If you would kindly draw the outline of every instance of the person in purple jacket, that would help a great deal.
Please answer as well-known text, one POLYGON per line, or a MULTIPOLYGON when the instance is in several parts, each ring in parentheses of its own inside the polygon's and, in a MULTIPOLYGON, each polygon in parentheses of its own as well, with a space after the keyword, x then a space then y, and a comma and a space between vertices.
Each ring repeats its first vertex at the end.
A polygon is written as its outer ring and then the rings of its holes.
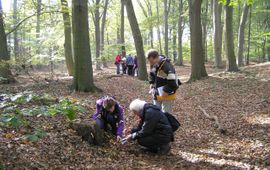
POLYGON ((100 128, 106 130, 104 131, 109 131, 113 133, 113 134, 117 136, 117 141, 120 141, 123 134, 124 126, 124 119, 123 117, 124 111, 123 109, 117 101, 112 97, 108 96, 105 96, 100 99, 96 101, 96 111, 93 116, 92 118, 96 121, 97 125, 99 125, 100 128))

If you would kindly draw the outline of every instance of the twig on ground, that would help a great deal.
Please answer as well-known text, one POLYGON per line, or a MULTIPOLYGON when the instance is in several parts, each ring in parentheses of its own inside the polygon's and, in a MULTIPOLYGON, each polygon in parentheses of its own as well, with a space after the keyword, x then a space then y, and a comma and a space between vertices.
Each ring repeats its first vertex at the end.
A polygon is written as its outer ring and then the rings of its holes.
POLYGON ((124 75, 109 75, 105 77, 108 79, 110 79, 116 77, 122 77, 124 75))
POLYGON ((217 116, 212 116, 208 114, 205 110, 206 109, 203 109, 200 105, 199 108, 207 118, 215 123, 215 127, 223 134, 226 134, 226 131, 220 124, 217 116))

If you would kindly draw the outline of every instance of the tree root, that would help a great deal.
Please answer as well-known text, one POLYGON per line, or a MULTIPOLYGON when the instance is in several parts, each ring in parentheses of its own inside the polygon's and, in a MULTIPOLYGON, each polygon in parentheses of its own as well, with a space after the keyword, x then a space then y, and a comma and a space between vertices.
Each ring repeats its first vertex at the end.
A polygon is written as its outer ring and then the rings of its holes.
POLYGON ((200 105, 199 108, 207 118, 215 123, 214 127, 215 127, 221 132, 219 133, 226 134, 227 132, 227 130, 223 128, 220 124, 217 116, 212 116, 208 114, 205 110, 206 109, 203 109, 200 105))

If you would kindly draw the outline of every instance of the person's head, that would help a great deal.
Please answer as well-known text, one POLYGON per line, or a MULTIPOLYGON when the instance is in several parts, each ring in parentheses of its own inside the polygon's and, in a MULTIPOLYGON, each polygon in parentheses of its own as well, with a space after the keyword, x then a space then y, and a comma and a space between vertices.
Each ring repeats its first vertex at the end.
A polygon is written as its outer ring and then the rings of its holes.
POLYGON ((115 99, 111 98, 113 97, 106 96, 103 100, 103 105, 102 105, 105 110, 109 112, 114 112, 116 103, 115 99))
POLYGON ((140 117, 141 117, 140 113, 141 113, 146 103, 145 101, 138 99, 133 100, 130 104, 129 107, 132 112, 140 117))
POLYGON ((147 58, 150 64, 150 65, 154 65, 159 63, 159 55, 158 51, 154 49, 150 49, 147 53, 147 58))

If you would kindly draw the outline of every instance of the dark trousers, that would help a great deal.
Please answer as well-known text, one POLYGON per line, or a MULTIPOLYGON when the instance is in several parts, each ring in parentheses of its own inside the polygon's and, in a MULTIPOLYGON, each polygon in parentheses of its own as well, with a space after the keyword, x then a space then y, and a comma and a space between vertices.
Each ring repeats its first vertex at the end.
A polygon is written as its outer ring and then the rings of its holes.
POLYGON ((160 139, 156 137, 152 136, 148 136, 146 137, 145 137, 138 139, 138 143, 142 146, 147 148, 148 149, 153 152, 157 152, 158 148, 159 148, 164 145, 168 145, 170 143, 168 142, 169 143, 165 142, 160 142, 160 139))
POLYGON ((128 75, 132 76, 133 74, 133 65, 128 65, 128 75))
POLYGON ((122 64, 122 73, 125 74, 126 74, 127 67, 126 64, 122 64))
POLYGON ((118 63, 116 63, 116 73, 119 74, 120 74, 120 64, 118 63))
POLYGON ((105 120, 102 118, 98 118, 95 120, 97 124, 100 128, 105 130, 106 131, 112 132, 115 136, 117 132, 117 126, 116 128, 117 121, 112 117, 113 118, 109 118, 109 120, 105 120))

